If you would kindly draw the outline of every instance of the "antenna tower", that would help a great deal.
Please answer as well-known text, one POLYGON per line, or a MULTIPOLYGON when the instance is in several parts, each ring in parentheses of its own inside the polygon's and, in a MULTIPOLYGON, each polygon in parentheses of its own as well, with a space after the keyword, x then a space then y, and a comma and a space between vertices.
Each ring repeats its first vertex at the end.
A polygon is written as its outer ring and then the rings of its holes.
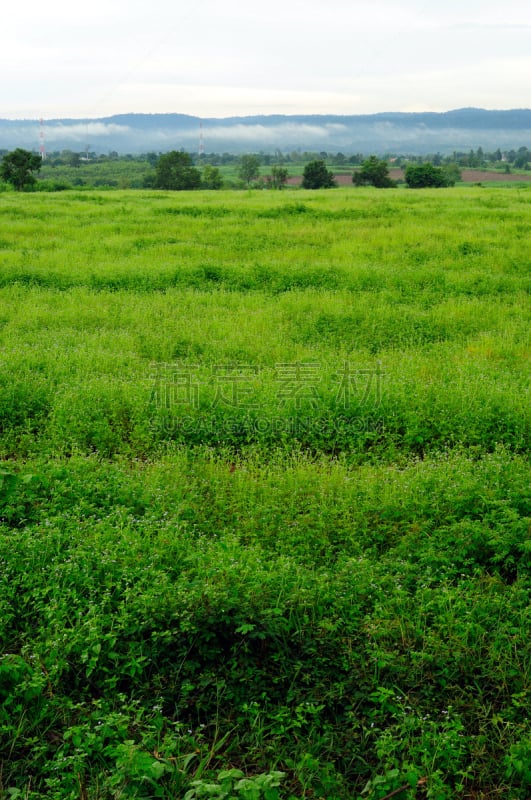
POLYGON ((205 152, 204 141, 203 128, 203 124, 204 123, 200 122, 199 139, 199 143, 198 152, 199 156, 203 156, 205 152))
POLYGON ((45 135, 44 122, 43 118, 40 118, 39 136, 40 146, 39 148, 40 152, 41 160, 45 160, 46 158, 45 139, 45 135))

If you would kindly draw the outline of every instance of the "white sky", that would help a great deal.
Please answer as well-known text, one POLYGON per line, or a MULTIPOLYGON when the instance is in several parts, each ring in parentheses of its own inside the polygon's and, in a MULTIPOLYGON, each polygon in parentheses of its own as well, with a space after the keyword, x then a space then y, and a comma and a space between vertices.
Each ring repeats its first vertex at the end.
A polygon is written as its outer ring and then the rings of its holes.
POLYGON ((353 114, 392 111, 442 111, 468 106, 499 109, 531 107, 531 3, 527 0, 404 0, 400 4, 389 0, 219 0, 151 0, 96 0, 74 3, 61 0, 7 0, 2 12, 0 118, 102 117, 117 113, 187 113, 209 118, 258 114, 353 114))

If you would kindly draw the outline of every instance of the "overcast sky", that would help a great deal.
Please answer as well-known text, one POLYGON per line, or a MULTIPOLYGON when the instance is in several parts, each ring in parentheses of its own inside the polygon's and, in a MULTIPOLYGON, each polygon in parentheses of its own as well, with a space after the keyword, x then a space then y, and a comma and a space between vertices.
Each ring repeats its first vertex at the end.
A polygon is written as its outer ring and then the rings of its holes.
POLYGON ((128 112, 178 112, 206 117, 259 114, 353 114, 392 111, 442 111, 468 106, 498 109, 531 107, 531 3, 527 0, 404 0, 400 3, 389 0, 234 0, 96 0, 74 3, 61 0, 7 0, 2 15, 0 118, 99 117, 128 112))

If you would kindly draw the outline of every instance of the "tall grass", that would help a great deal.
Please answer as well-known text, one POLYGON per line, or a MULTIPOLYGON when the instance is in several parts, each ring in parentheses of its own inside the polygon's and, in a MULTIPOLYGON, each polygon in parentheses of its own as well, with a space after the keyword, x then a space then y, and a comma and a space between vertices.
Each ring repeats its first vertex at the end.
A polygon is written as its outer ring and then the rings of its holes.
POLYGON ((314 192, 88 193, 0 197, 0 798, 310 797, 381 800, 394 792, 405 798, 527 798, 529 794, 529 428, 529 193, 522 189, 462 189, 388 194, 369 189, 314 192))

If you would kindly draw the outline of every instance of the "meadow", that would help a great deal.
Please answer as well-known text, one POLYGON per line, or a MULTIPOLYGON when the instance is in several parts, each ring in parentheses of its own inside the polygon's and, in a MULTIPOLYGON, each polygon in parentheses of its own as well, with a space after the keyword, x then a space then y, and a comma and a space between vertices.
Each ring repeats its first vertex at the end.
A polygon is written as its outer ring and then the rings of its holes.
POLYGON ((434 798, 438 800, 526 800, 531 792, 530 670, 529 347, 531 188, 460 187, 455 189, 386 192, 372 189, 186 192, 92 191, 0 195, 0 798, 100 800, 111 798, 207 798, 367 800, 434 798))

